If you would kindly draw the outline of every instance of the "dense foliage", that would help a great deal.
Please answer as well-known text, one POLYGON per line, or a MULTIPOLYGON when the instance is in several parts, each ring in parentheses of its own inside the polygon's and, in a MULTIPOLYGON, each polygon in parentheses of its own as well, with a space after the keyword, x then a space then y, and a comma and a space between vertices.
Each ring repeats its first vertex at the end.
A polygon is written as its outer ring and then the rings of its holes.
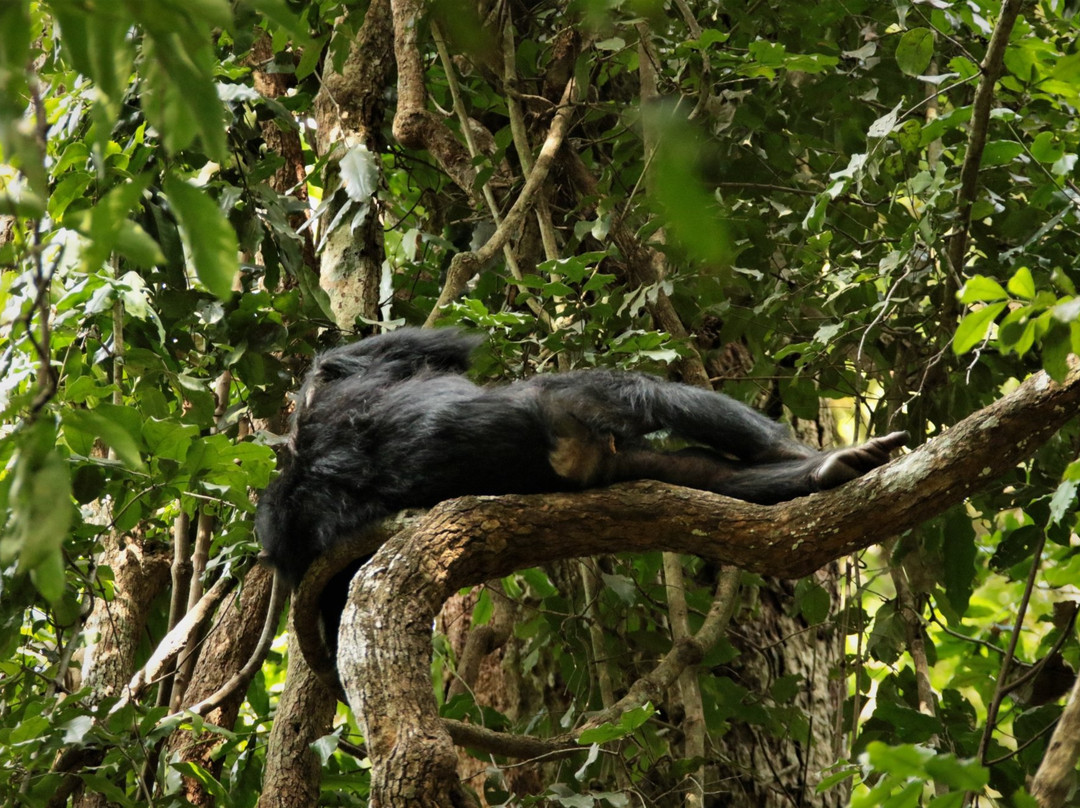
MULTIPOLYGON (((343 71, 368 7, 363 3, 263 0, 138 3, 17 0, 0 4, 0 567, 0 791, 6 805, 54 805, 65 751, 95 747, 104 756, 74 774, 114 804, 183 804, 182 774, 226 805, 253 805, 260 790, 266 735, 284 670, 278 644, 234 725, 222 728, 215 772, 174 761, 160 745, 177 727, 164 698, 116 703, 121 693, 81 689, 77 677, 93 609, 121 595, 101 551, 112 542, 170 553, 178 523, 210 526, 206 585, 253 560, 252 495, 269 481, 289 393, 313 352, 386 322, 420 324, 430 315, 457 254, 483 242, 516 197, 535 155, 570 78, 571 128, 536 209, 509 246, 440 317, 490 334, 479 360, 484 380, 597 364, 681 372, 697 355, 723 390, 838 441, 903 427, 921 444, 1041 368, 1061 379, 1080 348, 1080 191, 1074 182, 1080 141, 1080 56, 1074 3, 1044 0, 1027 5, 1010 30, 985 118, 974 98, 1003 8, 988 0, 940 0, 915 4, 562 0, 479 8, 470 3, 435 3, 419 34, 428 100, 463 146, 468 127, 484 135, 466 159, 467 188, 433 156, 395 138, 393 81, 382 87, 367 142, 319 146, 328 116, 315 104, 330 74, 343 71), (378 305, 343 318, 325 289, 330 232, 376 223, 378 305), (305 180, 281 182, 290 161, 270 144, 273 131, 299 136, 305 180), (651 245, 664 271, 642 278, 629 245, 651 245), (288 91, 271 96, 257 78, 283 78, 288 91), (514 107, 528 131, 513 132, 514 107)), ((970 791, 989 804, 1030 805, 1024 781, 1037 769, 1080 656, 1075 634, 1080 433, 1073 424, 1006 480, 852 565, 839 599, 816 579, 797 583, 780 606, 813 630, 847 633, 848 656, 829 663, 849 688, 844 715, 835 721, 835 771, 808 773, 823 791, 854 786, 852 805, 956 805, 970 791), (1040 674, 1010 688, 1032 664, 1040 674)), ((514 627, 522 676, 562 682, 561 713, 529 716, 512 727, 546 735, 570 727, 602 701, 591 659, 606 656, 628 681, 671 647, 659 553, 604 561, 601 592, 590 602, 552 571, 528 570, 503 582, 502 593, 527 604, 514 627)), ((547 798, 564 805, 625 805, 672 788, 700 762, 683 757, 667 715, 644 708, 582 740, 587 745, 626 739, 618 755, 583 754, 548 771, 547 798)), ((723 640, 699 669, 707 735, 718 740, 741 722, 805 743, 814 718, 795 701, 801 674, 781 675, 757 691, 727 673, 736 649, 723 640)), ((327 743, 324 789, 342 803, 366 804, 366 770, 327 743)), ((169 600, 158 587, 134 656, 140 666, 169 627, 169 600)), ((687 559, 690 625, 708 611, 715 569, 687 559)), ((515 723, 462 693, 444 704, 447 717, 481 716, 490 728, 515 723)), ((744 579, 744 619, 773 583, 744 579)), ((455 662, 445 636, 436 637, 435 681, 455 662)), ((473 625, 491 620, 492 592, 477 595, 473 625)), ((488 801, 500 802, 499 764, 490 761, 488 801)), ((344 717, 339 734, 362 740, 344 717)))

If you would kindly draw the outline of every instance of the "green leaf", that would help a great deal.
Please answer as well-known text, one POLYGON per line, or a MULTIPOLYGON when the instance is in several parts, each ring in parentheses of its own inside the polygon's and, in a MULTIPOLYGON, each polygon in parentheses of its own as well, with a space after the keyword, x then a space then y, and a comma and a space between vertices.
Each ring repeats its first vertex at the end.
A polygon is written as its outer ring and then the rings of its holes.
POLYGON ((1054 380, 1060 382, 1064 380, 1069 372, 1069 354, 1080 351, 1080 323, 1074 322, 1067 326, 1054 319, 1048 331, 1042 338, 1042 360, 1044 369, 1049 373, 1054 380))
POLYGON ((6 158, 12 153, 11 145, 6 136, 10 126, 13 130, 25 106, 21 93, 25 88, 25 67, 30 61, 31 27, 29 8, 30 4, 26 2, 2 2, 0 6, 0 142, 6 158))
POLYGON ((317 755, 322 765, 326 765, 332 755, 339 747, 339 738, 334 732, 321 737, 313 743, 309 745, 317 755))
POLYGON ((1080 487, 1080 481, 1074 480, 1064 480, 1057 487, 1050 501, 1050 524, 1058 524, 1070 513, 1077 503, 1077 492, 1080 487))
POLYGON ((228 153, 226 139, 226 109, 219 96, 213 76, 216 62, 209 41, 209 30, 206 37, 192 37, 186 19, 178 18, 176 27, 170 26, 170 18, 180 14, 160 5, 136 5, 139 20, 147 29, 148 35, 144 41, 142 53, 145 65, 143 73, 148 89, 139 96, 147 116, 162 134, 168 150, 175 153, 189 147, 196 136, 200 138, 207 155, 216 160, 224 161, 228 153))
POLYGON ((914 28, 904 33, 897 46, 896 53, 897 64, 906 75, 917 76, 925 72, 933 56, 934 50, 934 39, 933 32, 926 28, 914 28))
POLYGON ((558 593, 558 589, 552 584, 550 579, 544 571, 538 568, 530 568, 528 569, 519 571, 517 574, 530 588, 535 597, 545 598, 550 597, 558 593))
POLYGON ((700 171, 700 135, 689 122, 675 114, 672 107, 664 105, 646 107, 647 126, 654 128, 659 134, 653 174, 655 178, 655 203, 660 210, 668 227, 671 242, 686 250, 690 255, 708 265, 726 267, 731 261, 731 244, 725 228, 716 213, 716 201, 702 181, 700 171))
POLYGON ((42 554, 30 569, 30 575, 35 587, 45 599, 52 603, 58 603, 62 598, 65 587, 65 578, 64 559, 60 547, 54 542, 58 535, 61 542, 66 536, 70 518, 71 509, 62 505, 59 509, 66 515, 57 520, 57 525, 62 519, 64 527, 54 536, 46 536, 38 534, 33 541, 41 540, 41 547, 33 551, 42 554))
POLYGON ((1034 299, 1036 292, 1034 281, 1030 270, 1026 267, 1020 267, 1009 280, 1007 286, 1009 292, 1014 296, 1021 299, 1030 300, 1034 299))
POLYGON ((950 754, 940 754, 927 761, 926 770, 935 782, 942 783, 959 792, 972 791, 979 791, 989 783, 989 771, 975 760, 962 760, 950 754))
POLYGON ((977 550, 974 531, 971 520, 962 508, 953 508, 947 513, 942 527, 943 569, 942 573, 948 602, 958 614, 965 614, 973 591, 976 570, 975 565, 977 550))
POLYGON ((1072 53, 1057 60, 1050 76, 1055 80, 1074 87, 1080 82, 1080 53, 1072 53))
POLYGON ((582 733, 578 740, 579 745, 601 744, 629 735, 650 719, 657 712, 652 704, 648 703, 624 712, 617 723, 607 723, 582 733))
POLYGON ((211 293, 222 299, 231 298, 233 282, 239 270, 238 243, 234 230, 215 202, 201 189, 170 175, 165 178, 164 186, 166 194, 179 219, 184 240, 192 256, 198 277, 211 293))
POLYGON ((138 225, 128 219, 129 215, 141 203, 142 195, 149 185, 154 175, 146 174, 121 183, 107 193, 90 208, 72 213, 64 218, 64 225, 75 230, 88 239, 88 243, 81 254, 84 271, 94 271, 102 266, 121 242, 141 259, 146 259, 143 265, 150 266, 164 259, 155 243, 138 225))
POLYGON ((0 562, 7 564, 17 556, 21 569, 35 574, 34 582, 43 595, 52 600, 59 599, 63 588, 63 560, 59 552, 69 530, 73 510, 71 482, 68 463, 56 449, 56 430, 52 420, 40 419, 23 434, 15 459, 9 498, 11 517, 0 545, 0 562))
POLYGON ((1009 311, 999 325, 997 339, 1002 352, 1014 352, 1018 355, 1024 355, 1032 346, 1036 336, 1036 327, 1039 320, 1031 318, 1036 307, 1030 306, 1023 306, 1009 311))
POLYGON ((1053 164, 1065 154, 1065 147, 1059 142, 1055 132, 1043 131, 1036 136, 1030 148, 1032 156, 1041 163, 1053 164))
POLYGON ((954 335, 953 348, 955 355, 961 355, 982 342, 995 318, 1003 311, 1007 304, 1002 302, 988 305, 969 314, 963 318, 954 335))
POLYGON ((598 727, 582 732, 578 740, 579 744, 583 745, 602 744, 625 736, 626 733, 617 725, 610 723, 606 723, 598 727))
POLYGON ((185 6, 189 16, 208 23, 210 27, 226 28, 232 24, 232 12, 228 0, 187 0, 185 6))
POLYGON ((1024 153, 1023 147, 1020 143, 1013 141, 1000 140, 987 143, 984 150, 981 163, 984 166, 1000 166, 1008 164, 1024 153))
POLYGON ((51 723, 48 719, 42 716, 30 716, 20 721, 11 729, 7 739, 8 743, 15 745, 31 741, 38 743, 43 736, 52 730, 51 723))
POLYGON ((115 451, 117 457, 128 468, 143 472, 147 470, 141 455, 142 444, 141 435, 132 434, 125 423, 131 420, 124 414, 138 415, 126 408, 103 403, 93 410, 74 409, 65 411, 63 418, 64 431, 76 430, 92 437, 99 438, 115 451))
POLYGON ((795 596, 795 605, 799 612, 809 625, 816 625, 822 623, 827 618, 831 602, 830 596, 824 588, 810 580, 805 578, 800 580, 796 587, 795 596))
POLYGON ((182 462, 186 457, 193 440, 198 436, 198 428, 190 424, 180 424, 173 421, 150 418, 144 422, 142 429, 142 435, 147 445, 148 452, 155 458, 166 458, 182 462))
POLYGON ((493 600, 488 589, 484 588, 480 592, 472 613, 472 627, 488 625, 491 621, 493 614, 493 600))
POLYGON ((838 784, 847 780, 857 777, 860 773, 859 767, 852 765, 845 765, 835 772, 822 778, 815 788, 815 793, 821 794, 838 784))
MULTIPOLYGON (((311 44, 309 27, 290 9, 286 0, 245 0, 245 4, 251 6, 261 15, 272 21, 287 32, 293 40, 294 47, 306 52, 311 44)), ((321 53, 321 49, 316 48, 316 53, 321 53)))
MULTIPOLYGON (((935 734, 942 731, 942 724, 936 717, 928 715, 898 702, 879 700, 873 716, 882 721, 893 729, 898 737, 909 739, 916 743, 921 743, 926 741, 935 734)), ((906 762, 902 765, 896 764, 898 769, 892 769, 896 773, 903 773, 899 769, 910 771, 906 762)))
POLYGON ((960 301, 964 303, 989 302, 1008 299, 1009 295, 1006 291, 996 280, 980 275, 975 275, 965 283, 960 293, 960 301))
POLYGON ((134 21, 125 11, 122 3, 102 4, 88 11, 74 4, 69 5, 56 3, 52 9, 61 28, 60 46, 75 69, 94 82, 102 100, 108 104, 112 115, 117 108, 128 83, 133 59, 132 48, 126 36, 134 21))
POLYGON ((1003 572, 1029 558, 1042 533, 1042 529, 1038 526, 1033 524, 1026 524, 1013 530, 1000 540, 996 549, 989 561, 990 568, 999 572, 1003 572))
POLYGON ((115 247, 117 251, 136 265, 145 268, 150 268, 165 262, 165 257, 158 244, 138 223, 126 219, 120 223, 120 228, 116 235, 115 247))

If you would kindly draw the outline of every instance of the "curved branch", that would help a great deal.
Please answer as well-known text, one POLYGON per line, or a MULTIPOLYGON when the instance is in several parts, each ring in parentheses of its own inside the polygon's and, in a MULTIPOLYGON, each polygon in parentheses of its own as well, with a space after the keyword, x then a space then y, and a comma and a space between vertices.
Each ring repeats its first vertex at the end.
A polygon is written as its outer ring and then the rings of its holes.
POLYGON ((238 582, 238 576, 227 571, 214 584, 192 607, 187 613, 159 643, 143 667, 132 676, 124 692, 110 712, 116 712, 141 695, 146 688, 157 681, 183 650, 194 646, 194 640, 210 618, 223 598, 238 582))
POLYGON ((261 668, 274 641, 281 612, 288 598, 288 588, 279 575, 275 574, 272 582, 270 595, 262 630, 255 648, 242 668, 208 697, 163 719, 162 724, 187 714, 194 714, 204 717, 221 706, 239 690, 246 689, 255 675, 261 668))
POLYGON ((444 286, 425 323, 425 327, 431 327, 440 314, 442 309, 461 294, 469 280, 486 267, 520 230, 526 215, 532 209, 547 178, 552 165, 563 144, 575 107, 571 104, 574 94, 575 81, 572 77, 566 85, 560 105, 553 118, 546 138, 522 189, 505 217, 488 240, 475 251, 459 253, 452 259, 444 286))
POLYGON ((387 805, 449 806, 462 797, 451 736, 436 710, 429 673, 431 624, 444 600, 460 588, 553 560, 616 551, 670 550, 696 554, 751 571, 790 577, 807 575, 828 562, 913 527, 957 503, 1031 455, 1080 409, 1080 369, 1074 369, 1061 385, 1041 372, 921 448, 838 489, 773 506, 755 505, 704 492, 649 482, 633 483, 575 494, 463 498, 441 504, 415 525, 389 540, 355 578, 342 624, 339 669, 348 700, 363 723, 372 763, 372 800, 387 805))

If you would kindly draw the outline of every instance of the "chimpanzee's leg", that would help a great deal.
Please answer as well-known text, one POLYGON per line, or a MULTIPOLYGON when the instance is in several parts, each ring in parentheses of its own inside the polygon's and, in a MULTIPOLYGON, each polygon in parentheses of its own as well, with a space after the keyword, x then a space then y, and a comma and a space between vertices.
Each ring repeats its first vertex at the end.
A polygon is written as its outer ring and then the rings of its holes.
POLYGON ((709 491, 760 504, 774 504, 838 486, 886 463, 891 450, 905 444, 909 436, 903 432, 894 432, 889 435, 871 440, 864 444, 802 458, 755 464, 730 460, 708 449, 688 449, 673 453, 666 453, 645 449, 614 453, 608 461, 612 480, 652 479, 709 491))
POLYGON ((722 394, 676 383, 655 383, 646 385, 652 410, 663 425, 684 438, 706 445, 754 464, 783 460, 808 458, 818 454, 815 450, 793 439, 785 426, 763 415, 750 407, 722 394))
POLYGON ((612 479, 623 481, 649 479, 709 491, 760 504, 772 504, 809 494, 817 490, 813 481, 813 472, 818 460, 812 459, 782 461, 764 465, 751 465, 725 458, 707 449, 689 449, 673 453, 659 452, 645 449, 620 452, 612 458, 612 479))
POLYGON ((547 423, 554 443, 548 460, 559 477, 585 487, 620 480, 653 479, 712 491, 759 503, 778 502, 837 486, 887 462, 891 450, 907 443, 907 434, 900 432, 873 439, 864 444, 828 452, 817 451, 790 438, 784 426, 723 395, 641 375, 596 371, 557 375, 534 381, 543 417, 547 423), (637 439, 662 427, 712 448, 664 454, 644 447, 637 439))
POLYGON ((638 437, 662 429, 668 429, 686 439, 753 463, 811 457, 817 454, 814 450, 792 439, 784 426, 725 395, 663 380, 642 374, 596 370, 534 378, 530 383, 540 389, 540 399, 548 422, 560 412, 572 413, 593 435, 613 435, 619 440, 638 437))

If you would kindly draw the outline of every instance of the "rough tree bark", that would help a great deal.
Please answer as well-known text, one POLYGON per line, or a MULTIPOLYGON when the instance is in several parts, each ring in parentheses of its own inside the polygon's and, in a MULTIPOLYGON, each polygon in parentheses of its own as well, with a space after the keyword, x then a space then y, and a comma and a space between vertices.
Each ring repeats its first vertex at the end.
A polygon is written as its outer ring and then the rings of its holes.
POLYGON ((1065 805, 1070 792, 1075 789, 1075 769, 1080 753, 1080 679, 1076 679, 1044 758, 1031 784, 1030 793, 1038 802, 1041 808, 1060 808, 1065 805))
POLYGON ((311 747, 312 742, 329 730, 336 708, 336 701, 311 670, 299 649, 296 632, 290 617, 290 630, 286 687, 281 695, 267 748, 267 760, 262 792, 257 808, 294 808, 319 805, 321 763, 311 747))
MULTIPOLYGON (((90 702, 96 703, 112 696, 120 695, 133 673, 139 640, 146 626, 150 605, 169 581, 169 557, 161 548, 149 548, 139 538, 132 536, 110 536, 100 562, 113 570, 115 598, 108 600, 98 597, 86 628, 86 636, 94 638, 85 655, 82 676, 84 686, 90 689, 90 702)), ((92 792, 81 795, 74 803, 82 808, 96 808, 107 803, 103 794, 92 792)), ((80 782, 76 774, 57 791, 59 796, 80 782)))
MULTIPOLYGON (((214 693, 244 666, 255 649, 260 636, 251 628, 258 627, 270 604, 273 574, 268 568, 255 566, 245 577, 240 596, 232 600, 200 649, 191 684, 184 696, 183 707, 189 707, 214 693)), ((169 754, 184 762, 190 762, 218 777, 225 759, 214 754, 222 742, 221 734, 208 731, 195 732, 181 730, 170 736, 167 746, 169 754)), ((226 702, 206 716, 207 721, 219 727, 233 727, 245 698, 247 685, 237 688, 226 702)), ((193 805, 213 805, 214 797, 197 778, 184 777, 184 796, 193 805)))
MULTIPOLYGON (((373 0, 368 7, 361 27, 340 73, 328 68, 323 77, 322 88, 314 100, 316 152, 328 157, 333 170, 351 148, 364 148, 372 158, 383 151, 381 128, 386 104, 385 89, 390 83, 394 65, 393 55, 384 45, 393 35, 390 0, 373 0)), ((320 285, 328 293, 335 321, 343 329, 350 329, 358 318, 373 319, 379 308, 380 274, 385 256, 382 235, 383 221, 376 211, 377 199, 373 196, 368 203, 370 208, 362 223, 354 224, 352 215, 347 216, 334 228, 325 233, 319 267, 320 285)), ((323 214, 323 223, 334 221, 343 201, 339 201, 323 214)))
POLYGON ((1041 373, 916 451, 839 489, 773 506, 762 506, 656 483, 635 483, 568 495, 468 497, 440 504, 416 525, 392 538, 357 575, 343 619, 339 668, 347 698, 362 722, 372 764, 372 806, 447 806, 467 804, 468 798, 458 778, 451 734, 437 713, 429 673, 431 623, 443 602, 459 588, 557 559, 616 551, 670 550, 695 554, 751 571, 799 578, 842 556, 913 527, 963 499, 1032 454, 1080 409, 1080 369, 1075 369, 1061 385, 1041 373))

